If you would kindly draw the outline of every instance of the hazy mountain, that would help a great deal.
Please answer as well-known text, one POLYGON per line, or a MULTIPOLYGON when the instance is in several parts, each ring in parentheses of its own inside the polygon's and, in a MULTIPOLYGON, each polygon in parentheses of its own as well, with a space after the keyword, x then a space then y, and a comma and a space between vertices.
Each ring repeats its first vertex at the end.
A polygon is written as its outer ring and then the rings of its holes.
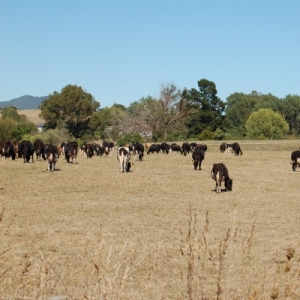
POLYGON ((48 98, 48 96, 38 97, 36 97, 28 95, 26 95, 7 101, 1 101, 0 104, 0 108, 3 108, 7 106, 13 106, 20 110, 20 109, 23 110, 29 109, 27 110, 34 109, 38 109, 42 101, 48 98))

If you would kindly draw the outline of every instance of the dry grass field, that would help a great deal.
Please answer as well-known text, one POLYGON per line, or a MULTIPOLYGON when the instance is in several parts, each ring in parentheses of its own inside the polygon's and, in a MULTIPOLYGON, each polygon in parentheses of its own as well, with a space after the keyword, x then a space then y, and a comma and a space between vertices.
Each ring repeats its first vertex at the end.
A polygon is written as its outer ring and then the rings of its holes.
POLYGON ((208 147, 201 171, 193 169, 191 155, 145 155, 143 162, 135 161, 131 173, 121 174, 115 151, 111 158, 101 157, 85 158, 79 155, 77 164, 68 164, 60 157, 55 173, 46 171, 46 161, 24 164, 21 159, 14 161, 1 159, 0 200, 0 265, 0 299, 50 299, 54 296, 64 295, 55 299, 257 299, 300 299, 299 265, 300 261, 300 197, 299 193, 300 171, 293 172, 290 163, 290 153, 300 147, 300 141, 277 141, 271 142, 245 141, 240 143, 244 156, 225 155, 219 152, 219 142, 207 143, 208 147), (225 162, 233 182, 233 191, 218 194, 213 191, 215 185, 209 173, 214 162, 225 162))
POLYGON ((39 109, 33 109, 31 110, 19 110, 17 111, 19 115, 25 115, 29 121, 30 121, 36 125, 42 124, 46 121, 38 116, 41 112, 41 110, 39 109))

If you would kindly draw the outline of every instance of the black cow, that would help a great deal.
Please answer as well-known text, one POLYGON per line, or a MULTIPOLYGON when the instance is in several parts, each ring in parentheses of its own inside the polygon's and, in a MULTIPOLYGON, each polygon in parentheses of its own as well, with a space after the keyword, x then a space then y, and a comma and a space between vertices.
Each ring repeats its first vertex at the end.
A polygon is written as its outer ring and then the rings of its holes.
POLYGON ((147 155, 151 154, 149 153, 155 153, 156 151, 157 155, 161 150, 161 145, 159 144, 152 144, 149 148, 147 152, 147 155))
POLYGON ((75 142, 68 142, 64 147, 65 159, 66 159, 69 164, 71 158, 73 165, 76 161, 78 152, 78 143, 74 141, 75 142))
POLYGON ((0 152, 2 157, 3 155, 4 159, 11 157, 14 161, 16 157, 16 153, 15 150, 14 145, 11 141, 3 139, 4 140, 0 141, 0 152))
POLYGON ((214 181, 215 179, 216 185, 215 190, 217 193, 222 192, 221 185, 224 180, 225 190, 232 191, 233 180, 231 179, 230 179, 227 167, 222 163, 216 163, 212 165, 214 166, 213 167, 211 172, 211 176, 214 181))
POLYGON ((36 159, 38 160, 42 157, 45 161, 46 157, 44 155, 44 144, 42 140, 38 139, 36 140, 35 140, 33 145, 34 149, 34 151, 36 154, 36 159))
POLYGON ((182 151, 185 157, 191 150, 191 147, 189 143, 188 142, 184 142, 182 145, 182 151))
POLYGON ((91 158, 94 154, 94 145, 89 143, 86 143, 84 146, 84 153, 86 154, 87 158, 91 158))
POLYGON ((194 151, 196 149, 201 150, 205 152, 207 151, 207 145, 205 144, 196 144, 195 148, 194 146, 194 151))
POLYGON ((164 142, 162 144, 161 142, 160 148, 163 154, 169 154, 170 150, 170 145, 168 143, 164 142))
POLYGON ((33 144, 31 142, 27 140, 23 140, 20 145, 19 152, 19 157, 22 157, 24 161, 24 163, 28 163, 31 157, 33 164, 34 162, 34 157, 33 159, 34 149, 33 144))
POLYGON ((51 145, 46 145, 44 146, 43 155, 47 161, 47 170, 50 171, 54 171, 55 169, 56 163, 59 156, 57 147, 53 145, 49 144, 51 145))
POLYGON ((298 150, 294 151, 293 151, 291 155, 291 159, 292 169, 294 171, 296 171, 298 166, 299 169, 300 165, 300 151, 298 150))
POLYGON ((199 170, 201 170, 201 166, 202 162, 204 159, 205 152, 201 149, 199 149, 195 148, 192 154, 193 164, 194 166, 194 170, 197 170, 198 165, 199 166, 199 170))
POLYGON ((182 154, 183 153, 180 145, 177 145, 176 143, 172 143, 174 144, 171 144, 171 148, 172 152, 178 152, 176 153, 180 152, 182 154))
POLYGON ((139 161, 142 161, 144 154, 144 145, 140 143, 136 142, 134 142, 133 144, 132 142, 132 147, 133 155, 137 157, 139 161))

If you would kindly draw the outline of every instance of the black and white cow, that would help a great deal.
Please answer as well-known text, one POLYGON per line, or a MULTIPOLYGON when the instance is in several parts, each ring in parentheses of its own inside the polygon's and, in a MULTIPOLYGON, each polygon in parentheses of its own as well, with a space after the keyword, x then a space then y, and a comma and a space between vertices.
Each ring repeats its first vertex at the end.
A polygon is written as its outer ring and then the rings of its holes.
POLYGON ((119 146, 117 152, 117 159, 119 160, 121 169, 121 172, 129 172, 132 164, 130 161, 131 156, 130 153, 129 148, 124 146, 119 146))
POLYGON ((111 157, 114 145, 114 143, 112 142, 103 142, 102 145, 102 150, 101 152, 107 157, 111 157))
POLYGON ((204 161, 205 152, 201 149, 199 149, 195 148, 192 154, 193 164, 194 166, 194 170, 197 170, 198 166, 200 171, 201 170, 201 166, 203 159, 204 161))
POLYGON ((211 176, 214 181, 215 179, 216 185, 215 190, 217 193, 221 193, 222 191, 221 185, 223 181, 224 183, 226 192, 227 190, 232 191, 233 180, 231 179, 230 179, 227 167, 222 163, 216 163, 212 165, 214 166, 213 167, 211 172, 211 176))
POLYGON ((45 146, 43 152, 43 156, 47 161, 47 170, 50 171, 55 171, 55 168, 57 160, 59 156, 57 147, 53 145, 50 144, 45 146))
POLYGON ((221 152, 225 152, 225 154, 229 154, 230 152, 235 153, 236 156, 240 155, 244 155, 243 154, 241 150, 240 145, 236 142, 230 144, 225 142, 223 142, 220 146, 220 150, 221 152))
POLYGON ((144 154, 144 145, 140 143, 136 142, 134 142, 133 144, 132 142, 132 147, 133 155, 136 156, 139 161, 142 161, 144 154))
POLYGON ((28 163, 31 157, 33 164, 34 162, 34 157, 33 159, 34 149, 33 145, 30 141, 26 140, 23 140, 20 144, 20 146, 18 156, 23 158, 24 162, 24 163, 28 163))
POLYGON ((191 147, 189 143, 188 142, 184 142, 182 145, 182 151, 184 156, 185 156, 190 153, 191 149, 191 147))
POLYGON ((74 141, 75 142, 69 142, 65 144, 64 149, 65 159, 66 159, 68 163, 70 163, 70 159, 73 164, 76 163, 77 156, 78 152, 78 143, 74 141))
POLYGON ((300 167, 300 151, 298 150, 294 151, 293 151, 291 155, 291 158, 292 170, 295 171, 300 167))

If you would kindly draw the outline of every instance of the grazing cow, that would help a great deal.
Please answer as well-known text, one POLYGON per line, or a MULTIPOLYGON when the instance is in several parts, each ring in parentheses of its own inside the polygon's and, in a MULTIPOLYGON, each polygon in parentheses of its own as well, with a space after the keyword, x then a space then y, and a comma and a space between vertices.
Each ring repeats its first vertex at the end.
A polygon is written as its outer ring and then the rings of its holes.
POLYGON ((24 161, 24 163, 28 163, 31 157, 33 164, 34 162, 34 157, 33 159, 34 149, 33 145, 30 141, 26 140, 24 140, 20 143, 19 154, 18 152, 19 157, 22 157, 24 161))
POLYGON ((121 172, 129 172, 132 164, 130 162, 130 157, 131 159, 129 148, 124 146, 120 146, 118 149, 117 158, 119 161, 120 162, 121 172))
POLYGON ((168 143, 164 142, 162 144, 161 142, 160 148, 163 154, 169 154, 170 150, 170 145, 168 143))
POLYGON ((192 154, 193 164, 194 166, 194 170, 197 170, 198 165, 199 166, 199 170, 201 170, 201 166, 202 162, 204 159, 205 152, 201 149, 199 149, 195 148, 192 154))
POLYGON ((220 145, 220 150, 222 153, 226 151, 227 149, 227 147, 228 143, 224 142, 220 145))
POLYGON ((36 158, 38 161, 41 157, 45 160, 46 159, 44 155, 44 144, 42 140, 38 139, 36 140, 35 140, 33 145, 34 149, 34 151, 36 154, 36 158))
POLYGON ((156 152, 157 154, 159 153, 161 149, 161 145, 159 144, 152 144, 148 150, 147 153, 148 156, 151 152, 152 154, 156 152))
POLYGON ((182 151, 185 157, 191 150, 191 147, 189 143, 188 142, 184 142, 182 145, 182 151))
POLYGON ((102 145, 102 152, 105 156, 110 157, 111 157, 114 145, 114 143, 112 142, 103 142, 102 145))
POLYGON ((217 164, 213 164, 213 167, 211 172, 211 176, 214 181, 215 179, 216 185, 215 191, 218 193, 220 192, 221 194, 222 190, 221 187, 222 181, 224 181, 225 189, 225 190, 232 191, 233 180, 231 179, 230 179, 227 167, 222 163, 215 163, 217 164))
POLYGON ((135 142, 133 143, 132 144, 132 149, 134 156, 136 156, 139 161, 142 161, 144 154, 144 145, 140 143, 136 142, 135 142))
POLYGON ((55 171, 55 167, 57 160, 59 156, 57 147, 53 145, 50 144, 45 146, 43 152, 43 156, 47 161, 47 170, 50 171, 55 171))
POLYGON ((9 157, 12 157, 12 160, 15 160, 16 156, 16 154, 14 146, 12 142, 4 139, 0 141, 0 152, 1 156, 5 159, 9 157))
POLYGON ((197 149, 204 151, 204 152, 207 151, 207 145, 205 144, 196 144, 194 148, 194 150, 197 149))
POLYGON ((295 171, 300 167, 300 151, 298 150, 294 151, 293 151, 291 155, 291 158, 292 170, 295 171))
POLYGON ((229 154, 230 152, 234 152, 235 154, 235 156, 242 155, 244 154, 242 152, 240 146, 237 142, 230 144, 229 144, 225 142, 223 142, 220 146, 220 150, 221 152, 225 152, 225 154, 229 154))
POLYGON ((70 159, 71 159, 73 164, 76 163, 77 156, 78 152, 78 143, 74 141, 75 142, 68 142, 64 147, 64 149, 65 157, 68 163, 70 163, 70 159))
POLYGON ((92 144, 88 143, 86 145, 85 143, 84 150, 84 154, 85 154, 87 158, 91 158, 94 154, 94 146, 92 144))
POLYGON ((176 153, 180 152, 182 154, 183 153, 180 145, 178 145, 175 143, 174 143, 170 145, 172 152, 178 152, 176 153))

